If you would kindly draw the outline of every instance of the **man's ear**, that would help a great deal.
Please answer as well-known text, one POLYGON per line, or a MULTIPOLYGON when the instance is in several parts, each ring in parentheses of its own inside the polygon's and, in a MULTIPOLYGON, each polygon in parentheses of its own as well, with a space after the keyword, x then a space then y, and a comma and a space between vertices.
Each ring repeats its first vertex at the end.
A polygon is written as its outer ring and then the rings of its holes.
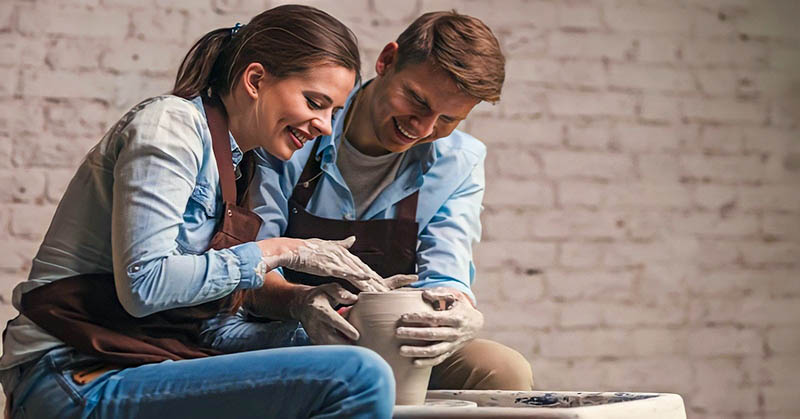
POLYGON ((267 80, 269 76, 261 63, 250 63, 245 69, 242 75, 241 82, 247 95, 253 99, 257 99, 258 97, 259 89, 267 80))
POLYGON ((400 48, 396 42, 389 42, 383 49, 379 55, 375 67, 376 73, 381 76, 385 74, 392 66, 396 64, 398 48, 400 48))

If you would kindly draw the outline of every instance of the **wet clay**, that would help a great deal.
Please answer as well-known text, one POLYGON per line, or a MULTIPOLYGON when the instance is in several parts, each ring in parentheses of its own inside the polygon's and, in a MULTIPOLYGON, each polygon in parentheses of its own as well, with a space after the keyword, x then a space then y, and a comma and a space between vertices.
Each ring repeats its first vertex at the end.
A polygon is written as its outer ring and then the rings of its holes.
POLYGON ((373 350, 383 357, 391 367, 395 376, 396 388, 396 405, 420 405, 424 403, 431 371, 431 367, 416 367, 413 363, 413 359, 401 356, 399 352, 400 346, 408 341, 396 338, 395 333, 400 315, 407 313, 433 311, 432 306, 423 300, 421 291, 413 291, 398 290, 384 293, 362 292, 349 314, 348 319, 360 333, 360 338, 357 344, 373 350))

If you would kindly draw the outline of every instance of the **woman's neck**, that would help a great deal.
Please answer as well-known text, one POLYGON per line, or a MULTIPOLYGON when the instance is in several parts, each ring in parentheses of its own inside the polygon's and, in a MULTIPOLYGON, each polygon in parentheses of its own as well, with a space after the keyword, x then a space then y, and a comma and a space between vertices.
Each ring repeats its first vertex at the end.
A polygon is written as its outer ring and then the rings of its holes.
POLYGON ((228 122, 228 128, 231 134, 234 138, 238 146, 243 153, 253 149, 256 147, 247 141, 248 137, 247 133, 245 129, 246 123, 250 110, 243 98, 239 98, 235 93, 231 92, 223 97, 221 99, 226 111, 228 122))

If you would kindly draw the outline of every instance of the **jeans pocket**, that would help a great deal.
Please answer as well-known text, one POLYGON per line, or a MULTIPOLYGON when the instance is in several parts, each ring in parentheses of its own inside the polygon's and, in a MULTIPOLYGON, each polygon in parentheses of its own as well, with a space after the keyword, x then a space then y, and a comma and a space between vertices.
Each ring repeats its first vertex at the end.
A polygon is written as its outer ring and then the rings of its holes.
POLYGON ((46 360, 49 372, 57 383, 66 393, 74 403, 81 405, 85 404, 84 392, 87 388, 89 384, 83 385, 76 383, 73 378, 73 374, 91 367, 98 364, 97 360, 82 355, 72 356, 74 352, 62 357, 50 357, 46 360))

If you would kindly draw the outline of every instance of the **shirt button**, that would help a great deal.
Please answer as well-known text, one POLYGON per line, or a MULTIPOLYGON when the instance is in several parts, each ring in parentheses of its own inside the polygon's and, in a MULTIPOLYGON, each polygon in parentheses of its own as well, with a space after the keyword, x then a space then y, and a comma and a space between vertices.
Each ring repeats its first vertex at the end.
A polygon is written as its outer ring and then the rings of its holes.
POLYGON ((228 209, 227 212, 227 216, 230 217, 232 216, 232 210, 228 209))
POLYGON ((292 208, 292 210, 291 210, 293 214, 297 214, 298 212, 297 208, 292 208))

